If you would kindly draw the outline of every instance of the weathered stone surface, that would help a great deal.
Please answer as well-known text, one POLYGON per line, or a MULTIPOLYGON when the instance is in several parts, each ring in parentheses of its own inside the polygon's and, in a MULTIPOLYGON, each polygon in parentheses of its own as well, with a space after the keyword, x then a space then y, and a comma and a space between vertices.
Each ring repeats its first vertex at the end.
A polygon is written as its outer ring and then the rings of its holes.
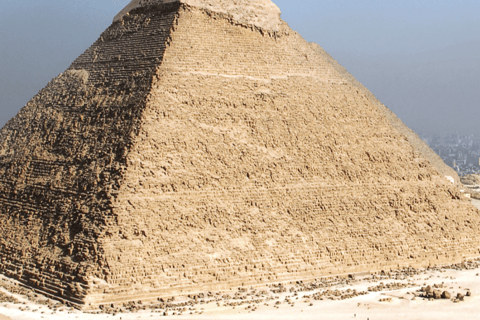
POLYGON ((270 0, 217 0, 213 1, 207 0, 133 0, 114 18, 114 22, 119 21, 126 15, 135 9, 144 7, 153 6, 160 4, 175 3, 180 3, 216 13, 220 13, 226 15, 222 18, 228 18, 240 24, 255 26, 259 28, 271 31, 277 31, 281 28, 280 9, 270 0))
POLYGON ((429 160, 430 164, 433 165, 440 174, 446 177, 453 177, 455 184, 460 184, 460 178, 457 173, 442 160, 440 156, 435 153, 414 131, 409 128, 390 110, 384 105, 366 88, 358 81, 343 67, 324 50, 317 44, 311 43, 312 48, 318 52, 322 57, 326 61, 331 64, 334 68, 347 82, 355 87, 368 97, 371 103, 377 107, 380 113, 384 115, 399 134, 405 137, 414 148, 418 152, 425 158, 429 160))
POLYGON ((442 299, 451 299, 451 295, 448 291, 444 291, 442 294, 442 299))
MULTIPOLYGON (((142 300, 225 287, 385 269, 456 261, 479 254, 479 214, 407 138, 366 91, 338 71, 338 67, 281 21, 277 32, 234 21, 231 15, 183 3, 161 1, 134 8, 117 20, 68 70, 53 80, 0 131, 0 271, 31 286, 80 304, 103 304, 117 301, 142 300)), ((210 1, 221 6, 223 1, 210 1)))
POLYGON ((442 291, 438 290, 434 290, 432 293, 432 297, 435 299, 441 299, 442 297, 442 291))

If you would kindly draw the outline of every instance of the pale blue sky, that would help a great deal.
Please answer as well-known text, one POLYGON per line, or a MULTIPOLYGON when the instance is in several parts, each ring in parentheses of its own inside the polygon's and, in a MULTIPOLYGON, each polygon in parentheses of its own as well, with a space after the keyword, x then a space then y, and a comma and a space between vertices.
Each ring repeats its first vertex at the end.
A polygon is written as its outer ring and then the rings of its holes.
MULTIPOLYGON (((458 129, 472 130, 480 127, 477 123, 480 117, 480 0, 441 1, 427 0, 368 0, 364 1, 354 0, 294 1, 278 0, 274 2, 282 9, 282 18, 305 38, 318 43, 343 65, 406 123, 414 129, 447 130, 458 129)), ((77 0, 73 1, 57 0, 0 0, 0 126, 17 113, 20 108, 54 77, 67 68, 71 62, 94 42, 103 30, 109 26, 114 15, 127 4, 130 0, 77 0)))

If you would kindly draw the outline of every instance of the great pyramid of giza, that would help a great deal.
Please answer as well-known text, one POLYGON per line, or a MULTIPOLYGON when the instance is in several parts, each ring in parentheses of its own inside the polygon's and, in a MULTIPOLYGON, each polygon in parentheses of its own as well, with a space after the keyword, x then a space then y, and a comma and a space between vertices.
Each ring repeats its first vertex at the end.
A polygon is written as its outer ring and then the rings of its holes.
POLYGON ((480 256, 479 213, 446 178, 446 166, 382 104, 317 45, 309 44, 280 19, 280 10, 269 0, 136 0, 118 15, 101 37, 64 72, 50 82, 0 131, 0 272, 30 287, 79 305, 91 306, 122 301, 139 300, 255 284, 308 279, 326 276, 450 262, 480 256))

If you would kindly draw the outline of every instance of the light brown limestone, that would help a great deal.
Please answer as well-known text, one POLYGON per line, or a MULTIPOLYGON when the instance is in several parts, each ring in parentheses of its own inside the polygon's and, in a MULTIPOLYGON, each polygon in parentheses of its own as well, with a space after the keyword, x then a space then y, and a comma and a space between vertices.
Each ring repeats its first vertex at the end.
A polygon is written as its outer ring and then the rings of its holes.
MULTIPOLYGON (((234 20, 232 15, 178 2, 157 2, 134 8, 113 23, 85 53, 27 104, 0 132, 0 259, 0 272, 57 297, 85 306, 132 300, 146 300, 164 296, 241 285, 314 278, 328 275, 370 271, 408 265, 414 266, 453 261, 480 255, 477 232, 480 222, 479 212, 469 204, 439 170, 403 125, 362 86, 317 47, 308 43, 281 21, 277 32, 234 20)), ((210 1, 221 6, 223 1, 210 1)))
POLYGON ((160 4, 175 3, 180 3, 217 13, 225 14, 235 21, 244 25, 248 25, 255 26, 262 29, 272 31, 278 31, 281 25, 280 10, 272 1, 268 0, 217 0, 213 1, 207 0, 133 0, 114 18, 114 22, 119 21, 126 15, 135 9, 144 7, 153 6, 160 4))

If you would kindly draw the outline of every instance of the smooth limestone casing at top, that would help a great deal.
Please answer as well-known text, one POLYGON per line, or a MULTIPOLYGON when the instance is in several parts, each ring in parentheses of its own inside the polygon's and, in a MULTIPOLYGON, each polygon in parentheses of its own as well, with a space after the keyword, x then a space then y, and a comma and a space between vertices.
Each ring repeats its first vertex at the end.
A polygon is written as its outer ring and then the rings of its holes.
POLYGON ((262 283, 310 279, 316 277, 449 262, 480 256, 479 213, 444 176, 450 170, 405 126, 317 45, 308 43, 280 20, 262 19, 255 0, 236 1, 250 10, 247 15, 221 10, 223 1, 210 1, 211 7, 176 1, 134 2, 68 70, 54 79, 0 131, 0 272, 31 287, 87 308, 101 304, 139 300, 262 283))

